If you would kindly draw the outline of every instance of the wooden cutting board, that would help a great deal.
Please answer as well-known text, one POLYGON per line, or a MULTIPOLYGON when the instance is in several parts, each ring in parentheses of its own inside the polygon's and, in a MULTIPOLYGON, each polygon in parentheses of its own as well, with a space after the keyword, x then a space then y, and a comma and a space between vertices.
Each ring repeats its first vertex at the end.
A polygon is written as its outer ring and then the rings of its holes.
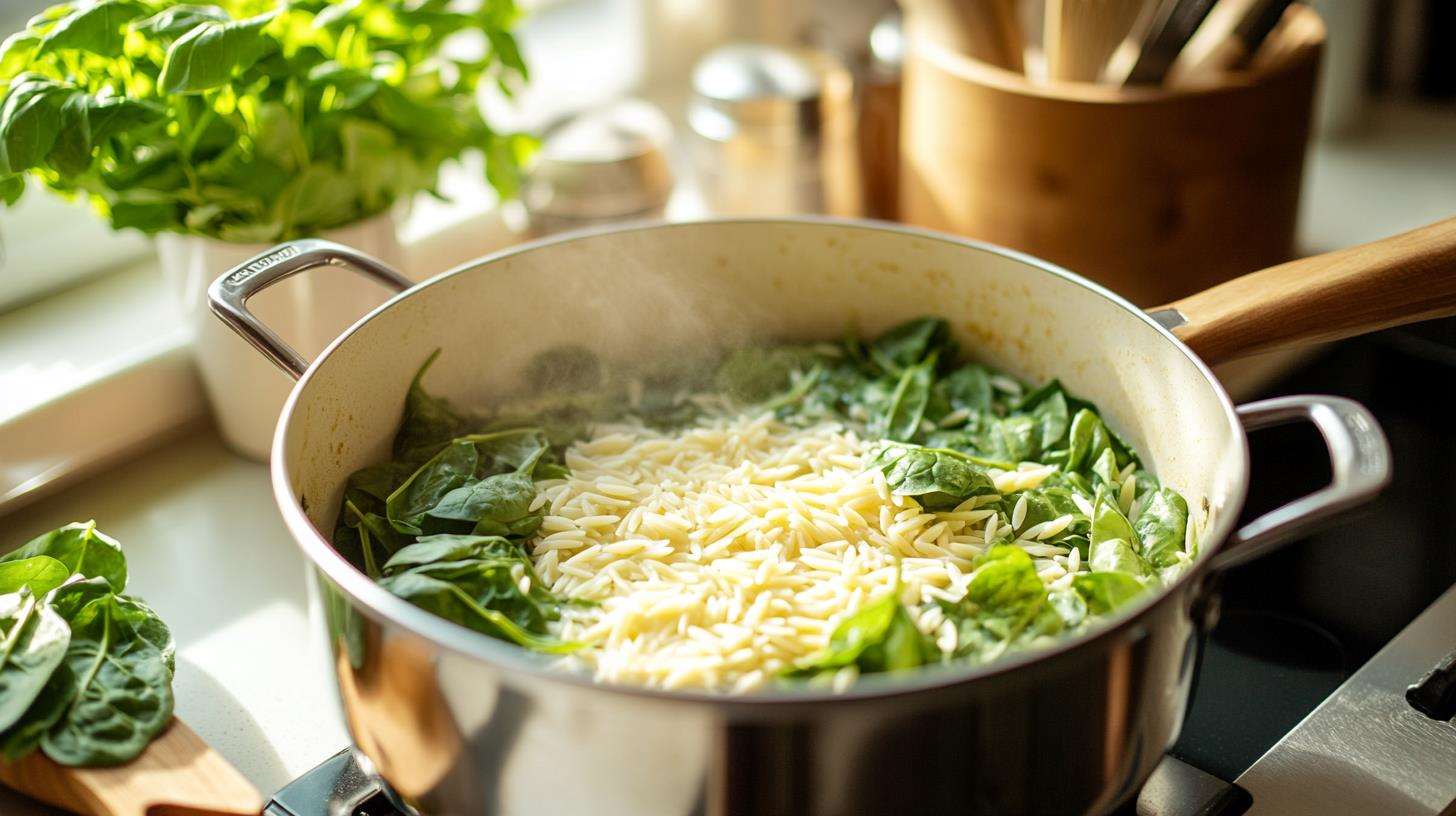
POLYGON ((258 816, 264 803, 255 787, 180 720, 174 718, 169 727, 132 762, 111 768, 72 768, 56 764, 37 751, 13 764, 0 762, 0 783, 43 802, 86 816, 258 816))

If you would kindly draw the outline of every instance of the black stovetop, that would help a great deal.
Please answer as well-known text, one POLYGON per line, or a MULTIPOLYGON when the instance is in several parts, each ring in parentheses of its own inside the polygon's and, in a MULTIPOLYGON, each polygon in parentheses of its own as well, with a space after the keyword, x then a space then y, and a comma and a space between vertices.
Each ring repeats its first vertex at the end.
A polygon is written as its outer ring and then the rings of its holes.
MULTIPOLYGON (((1180 761, 1165 778, 1197 793, 1173 811, 1148 802, 1126 805, 1117 815, 1147 812, 1233 816, 1247 808, 1247 798, 1228 785, 1456 580, 1456 549, 1448 532, 1456 528, 1456 341, 1456 319, 1392 331, 1341 343, 1268 389, 1266 396, 1312 392, 1347 396, 1366 404, 1379 418, 1393 449, 1394 482, 1381 499, 1331 528, 1227 574, 1223 589, 1223 614, 1205 649, 1183 733, 1170 755, 1180 761)), ((1251 436, 1252 478, 1246 517, 1250 518, 1327 483, 1330 475, 1322 442, 1311 427, 1285 426, 1251 436)), ((279 793, 269 812, 272 816, 386 816, 398 813, 343 753, 279 793)))

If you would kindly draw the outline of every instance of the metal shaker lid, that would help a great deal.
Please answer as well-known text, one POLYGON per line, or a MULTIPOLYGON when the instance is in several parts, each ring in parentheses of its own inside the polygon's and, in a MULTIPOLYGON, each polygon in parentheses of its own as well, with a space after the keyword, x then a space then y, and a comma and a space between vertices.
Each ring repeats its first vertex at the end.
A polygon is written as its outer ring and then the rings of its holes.
POLYGON ((764 130, 782 129, 803 134, 815 134, 820 130, 823 114, 821 102, 826 93, 826 83, 834 80, 824 55, 810 51, 759 43, 736 43, 723 46, 708 53, 696 64, 692 77, 693 100, 688 111, 689 124, 698 134, 716 141, 728 141, 744 129, 764 130))
POLYGON ((541 146, 520 193, 522 202, 531 214, 578 219, 612 219, 640 214, 663 207, 672 193, 674 179, 667 153, 672 133, 671 123, 658 108, 640 99, 626 99, 576 115, 549 127, 542 136, 541 146))

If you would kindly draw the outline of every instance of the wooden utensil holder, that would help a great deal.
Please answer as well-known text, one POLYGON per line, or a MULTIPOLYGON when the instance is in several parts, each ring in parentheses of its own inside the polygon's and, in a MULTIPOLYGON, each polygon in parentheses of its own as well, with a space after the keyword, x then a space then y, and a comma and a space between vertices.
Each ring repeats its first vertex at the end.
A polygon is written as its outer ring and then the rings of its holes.
POLYGON ((1186 88, 1128 88, 1079 83, 1039 84, 909 35, 904 73, 900 158, 900 217, 908 223, 956 233, 1025 251, 1091 277, 1142 306, 1162 303, 1292 257, 1303 167, 1324 33, 1319 16, 1308 7, 1294 6, 1267 46, 1279 57, 1215 84, 1186 88))

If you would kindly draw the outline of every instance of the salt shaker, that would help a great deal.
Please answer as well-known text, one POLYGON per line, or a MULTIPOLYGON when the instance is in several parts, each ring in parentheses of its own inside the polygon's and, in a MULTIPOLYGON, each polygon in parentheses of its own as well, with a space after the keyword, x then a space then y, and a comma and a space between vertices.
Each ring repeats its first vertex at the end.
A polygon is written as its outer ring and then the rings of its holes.
POLYGON ((692 74, 692 96, 687 113, 692 142, 690 151, 700 190, 708 209, 719 215, 821 213, 849 216, 862 214, 863 200, 856 141, 856 120, 852 78, 842 64, 825 52, 757 43, 736 43, 717 48, 699 60, 692 74))
POLYGON ((541 146, 523 184, 520 197, 529 221, 529 232, 535 236, 618 221, 661 217, 673 190, 674 178, 668 156, 672 132, 671 123, 657 107, 639 99, 625 99, 575 116, 548 128, 542 137, 541 146))

